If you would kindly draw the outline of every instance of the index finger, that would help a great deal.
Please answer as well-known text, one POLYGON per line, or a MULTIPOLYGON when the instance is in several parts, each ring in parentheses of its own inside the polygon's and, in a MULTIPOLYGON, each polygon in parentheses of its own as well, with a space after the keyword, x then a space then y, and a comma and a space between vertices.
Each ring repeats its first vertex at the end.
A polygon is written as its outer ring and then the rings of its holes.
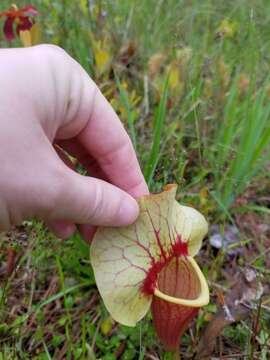
POLYGON ((89 153, 89 154, 95 158, 103 172, 104 172, 111 183, 130 193, 133 197, 138 197, 149 193, 146 183, 143 176, 133 147, 130 139, 121 122, 109 103, 96 87, 94 98, 92 102, 92 110, 91 115, 82 132, 78 135, 78 139, 89 153))

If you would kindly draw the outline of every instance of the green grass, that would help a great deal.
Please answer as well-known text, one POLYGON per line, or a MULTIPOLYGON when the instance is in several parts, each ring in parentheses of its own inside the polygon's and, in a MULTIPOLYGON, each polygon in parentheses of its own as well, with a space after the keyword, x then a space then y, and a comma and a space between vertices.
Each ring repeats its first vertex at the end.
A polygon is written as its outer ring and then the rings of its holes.
POLYGON ((154 173, 156 169, 159 159, 161 152, 161 144, 162 132, 164 125, 167 111, 168 91, 168 78, 166 78, 164 84, 161 97, 160 102, 154 114, 153 129, 153 139, 149 159, 146 165, 145 174, 145 179, 150 189, 151 187, 154 173))
MULTIPOLYGON (((227 291, 232 273, 249 265, 254 266, 265 283, 269 283, 269 232, 266 228, 269 223, 270 165, 270 3, 266 0, 191 1, 183 0, 104 0, 94 1, 88 10, 87 1, 55 0, 33 0, 32 4, 37 6, 41 13, 40 19, 43 41, 61 46, 80 63, 98 84, 121 118, 131 138, 151 191, 159 191, 167 183, 179 183, 179 198, 183 203, 193 205, 205 214, 211 224, 219 224, 222 232, 228 224, 234 224, 238 227, 240 255, 231 256, 223 250, 215 251, 207 241, 198 259, 208 277, 212 292, 211 305, 201 312, 197 322, 183 338, 181 350, 183 359, 189 358, 203 333, 208 320, 217 310, 218 303, 214 290, 214 284, 227 291), (103 70, 96 63, 98 48, 105 52, 110 60, 103 70), (161 60, 156 63, 151 73, 149 64, 158 55, 161 60)), ((77 235, 65 242, 58 241, 39 224, 33 223, 25 228, 29 239, 27 245, 16 245, 19 267, 12 276, 0 280, 0 360, 33 359, 37 360, 52 359, 162 359, 165 355, 155 337, 149 316, 135 329, 117 325, 111 321, 98 295, 89 259, 89 246, 83 243, 77 235)), ((259 328, 256 334, 250 330, 258 314, 256 308, 251 310, 248 319, 227 327, 216 345, 213 356, 240 354, 238 358, 253 359, 269 359, 269 299, 265 298, 259 316, 259 328)), ((5 262, 8 242, 4 234, 0 234, 0 264, 5 262)), ((11 2, 3 0, 0 7, 3 11, 11 2)), ((8 46, 1 34, 0 47, 8 46)), ((20 1, 17 5, 27 5, 29 1, 20 1)), ((19 46, 18 39, 11 46, 19 46)), ((11 232, 17 238, 17 229, 11 232)))
POLYGON ((224 109, 224 122, 215 135, 215 142, 210 150, 209 156, 211 156, 211 150, 214 155, 211 160, 211 165, 214 170, 216 179, 214 184, 219 198, 224 207, 227 208, 234 202, 237 196, 241 194, 250 183, 253 177, 258 175, 265 167, 269 163, 270 157, 270 129, 269 120, 270 112, 269 97, 267 91, 267 80, 257 92, 253 86, 248 89, 247 100, 244 102, 238 97, 236 80, 234 81, 229 91, 229 96, 224 109))

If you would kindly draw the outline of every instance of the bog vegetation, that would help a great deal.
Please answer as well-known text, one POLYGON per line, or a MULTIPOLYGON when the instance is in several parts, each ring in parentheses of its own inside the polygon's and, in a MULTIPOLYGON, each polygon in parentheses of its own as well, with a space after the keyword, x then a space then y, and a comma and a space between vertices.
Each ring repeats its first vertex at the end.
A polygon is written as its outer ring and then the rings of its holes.
MULTIPOLYGON (((130 135, 151 191, 158 192, 168 183, 178 183, 178 198, 184 204, 195 207, 206 216, 211 227, 197 260, 207 278, 211 294, 210 304, 200 311, 198 318, 182 339, 181 354, 183 359, 215 357, 222 359, 270 359, 270 353, 270 168, 270 3, 266 0, 189 1, 185 0, 120 0, 110 1, 32 0, 31 4, 40 12, 33 30, 33 41, 56 44, 62 47, 80 63, 97 83, 120 117, 130 135)), ((43 225, 34 221, 29 222, 0 236, 0 359, 100 359, 104 360, 125 359, 169 359, 170 354, 165 354, 155 336, 149 315, 135 328, 120 326, 111 319, 98 295, 89 258, 89 246, 76 235, 64 243, 52 236, 43 225)), ((20 38, 8 43, 1 31, 0 47, 22 46, 20 38)), ((11 1, 1 0, 0 12, 10 7, 11 1)), ((30 4, 21 0, 17 5, 21 7, 30 4)))

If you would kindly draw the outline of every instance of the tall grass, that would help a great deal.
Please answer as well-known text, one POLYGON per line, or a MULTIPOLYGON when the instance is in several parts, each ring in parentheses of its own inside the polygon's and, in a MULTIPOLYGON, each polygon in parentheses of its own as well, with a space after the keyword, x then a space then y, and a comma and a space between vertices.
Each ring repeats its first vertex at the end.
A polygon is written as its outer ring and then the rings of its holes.
POLYGON ((220 127, 214 135, 214 144, 210 151, 212 152, 209 157, 214 174, 215 179, 214 184, 214 190, 215 194, 224 208, 228 208, 234 201, 239 194, 241 194, 250 183, 254 177, 263 174, 265 165, 270 161, 270 103, 269 94, 267 90, 267 80, 257 92, 252 84, 250 87, 248 93, 244 99, 239 95, 236 78, 231 87, 229 93, 225 106, 223 119, 220 127))
MULTIPOLYGON (((208 187, 221 210, 233 221, 231 206, 238 197, 242 195, 250 184, 270 183, 270 174, 265 171, 270 161, 270 112, 269 79, 265 79, 270 69, 270 2, 266 0, 230 0, 224 1, 202 0, 78 0, 17 0, 17 6, 34 4, 42 14, 38 19, 42 29, 43 41, 61 46, 80 63, 99 85, 103 91, 109 89, 107 96, 126 125, 137 154, 143 165, 145 177, 151 191, 159 190, 167 182, 180 182, 183 187, 181 191, 195 203, 200 196, 200 190, 208 187), (94 42, 105 40, 111 63, 107 70, 97 75, 97 68, 94 42), (179 84, 172 91, 165 76, 169 65, 177 63, 180 67, 179 84), (120 51, 130 42, 135 42, 135 53, 130 63, 124 65, 119 58, 120 51), (157 54, 164 55, 164 61, 155 76, 151 77, 148 65, 151 58, 157 54), (218 30, 223 20, 236 29, 233 36, 220 35, 218 30), (176 54, 184 48, 191 49, 191 58, 183 65, 176 54), (239 79, 242 74, 251 79, 249 89, 243 93, 239 89, 239 79), (148 111, 144 111, 143 99, 147 92, 148 111), (133 102, 130 95, 134 91, 140 100, 133 102), (147 91, 144 91, 144 78, 147 78, 147 91), (223 63, 223 71, 217 68, 223 63), (170 99, 170 110, 166 109, 170 99)), ((161 351, 154 338, 149 320, 142 323, 140 331, 115 326, 109 334, 103 334, 99 325, 108 316, 95 297, 94 278, 90 270, 88 245, 82 245, 81 251, 77 236, 54 247, 48 246, 48 234, 35 227, 37 235, 36 248, 29 257, 37 274, 41 275, 35 283, 37 295, 29 308, 29 312, 20 316, 12 324, 5 324, 3 315, 7 313, 9 283, 0 290, 0 317, 3 323, 0 327, 0 360, 23 358, 28 359, 29 344, 33 344, 42 353, 36 359, 55 358, 61 343, 66 344, 68 356, 77 359, 98 357, 107 360, 114 359, 119 350, 123 351, 122 359, 130 360, 157 357, 161 351), (35 337, 35 327, 24 333, 21 318, 25 323, 31 314, 37 319, 36 333, 41 327, 47 337, 35 337), (46 288, 45 278, 49 280, 52 274, 58 278, 59 289, 43 298, 46 288), (53 314, 54 303, 61 307, 58 315, 50 319, 50 327, 44 326, 43 313, 53 314), (85 307, 93 293, 94 297, 93 309, 85 311, 85 307)), ((226 286, 221 268, 226 257, 225 251, 214 261, 209 246, 203 262, 210 279, 214 272, 214 282, 226 286)), ((224 348, 233 355, 235 348, 246 353, 249 334, 243 322, 237 327, 231 327, 232 337, 224 348), (237 334, 241 331, 243 339, 237 334)), ((218 223, 221 218, 216 216, 216 208, 208 197, 203 194, 200 206, 214 223, 218 223)), ((245 211, 257 211, 262 215, 269 215, 269 209, 257 202, 245 206, 245 211)), ((263 242, 258 249, 261 254, 256 263, 264 271, 267 266, 265 259, 266 252, 263 242)), ((266 305, 265 318, 258 337, 265 333, 266 343, 269 335, 269 318, 266 305)), ((0 11, 5 10, 13 1, 1 0, 0 11)), ((186 337, 183 348, 191 349, 195 344, 186 337)), ((0 46, 10 46, 1 35, 0 46)), ((25 267, 25 260, 20 262, 18 269, 25 267)), ((245 257, 240 255, 241 265, 245 264, 245 257)), ((19 46, 18 40, 11 45, 19 46)), ((256 193, 260 190, 257 184, 256 193)))
POLYGON ((128 95, 126 91, 121 84, 118 78, 116 76, 116 81, 117 87, 119 91, 120 101, 120 103, 124 108, 127 114, 127 121, 130 135, 135 151, 137 150, 137 145, 136 132, 134 124, 135 120, 135 113, 132 107, 128 98, 128 95))
POLYGON ((154 114, 153 131, 153 137, 151 149, 150 154, 145 170, 145 178, 147 183, 150 188, 152 181, 154 172, 158 163, 158 161, 161 155, 160 148, 161 150, 162 132, 165 121, 167 109, 168 91, 168 76, 164 83, 162 95, 158 106, 154 114))

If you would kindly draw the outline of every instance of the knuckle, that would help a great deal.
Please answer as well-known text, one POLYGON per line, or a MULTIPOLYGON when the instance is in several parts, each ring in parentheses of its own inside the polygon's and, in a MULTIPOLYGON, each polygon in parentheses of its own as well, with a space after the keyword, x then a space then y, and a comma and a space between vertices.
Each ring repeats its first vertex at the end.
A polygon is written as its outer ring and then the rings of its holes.
POLYGON ((104 191, 102 186, 98 181, 95 186, 95 190, 93 194, 93 198, 92 203, 86 211, 86 216, 87 214, 88 219, 95 221, 96 219, 100 217, 101 214, 103 214, 104 204, 104 191))
POLYGON ((65 50, 58 46, 49 44, 41 44, 43 45, 38 45, 32 48, 33 54, 35 55, 36 61, 39 65, 39 67, 42 61, 46 67, 49 65, 52 69, 60 67, 59 66, 60 63, 62 67, 69 66, 71 58, 65 50))
POLYGON ((105 226, 114 224, 114 220, 117 219, 117 212, 120 205, 116 204, 114 198, 109 202, 107 199, 108 194, 106 190, 106 185, 101 183, 103 182, 99 181, 93 185, 93 194, 91 197, 91 202, 87 203, 86 201, 85 206, 82 210, 82 217, 85 223, 89 223, 95 225, 101 225, 105 226))
POLYGON ((92 204, 90 211, 90 219, 97 225, 109 226, 113 226, 117 222, 119 214, 121 203, 121 197, 115 193, 110 193, 111 189, 108 193, 108 188, 106 191, 106 186, 99 182, 96 187, 94 196, 92 204))
POLYGON ((35 50, 41 51, 44 54, 49 54, 53 56, 59 55, 67 55, 66 51, 60 47, 56 45, 50 44, 42 44, 34 47, 32 48, 35 50))
POLYGON ((125 166, 125 168, 128 168, 134 165, 134 156, 133 149, 131 143, 129 139, 126 139, 126 141, 119 144, 113 149, 109 152, 104 153, 100 159, 100 163, 104 166, 110 166, 114 163, 116 162, 125 166))

